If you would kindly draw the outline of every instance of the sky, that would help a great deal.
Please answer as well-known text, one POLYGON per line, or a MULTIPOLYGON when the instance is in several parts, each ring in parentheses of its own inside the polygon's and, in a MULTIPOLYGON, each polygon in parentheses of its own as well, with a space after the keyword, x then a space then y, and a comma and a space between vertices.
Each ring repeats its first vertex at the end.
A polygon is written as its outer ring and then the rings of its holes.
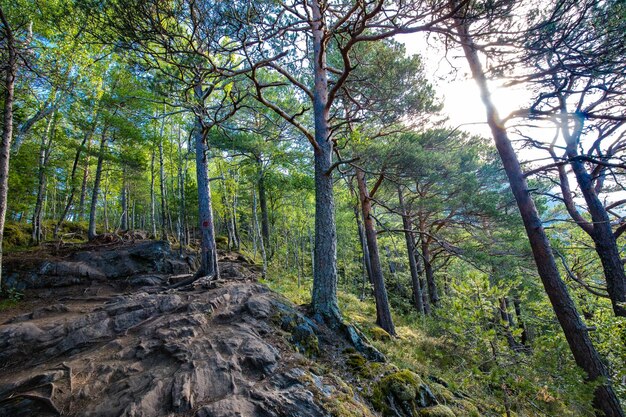
MULTIPOLYGON (((442 59, 444 53, 433 46, 429 46, 422 34, 413 34, 400 36, 396 39, 404 44, 409 55, 418 54, 422 56, 426 74, 436 87, 435 91, 442 97, 444 106, 443 113, 449 117, 449 122, 452 127, 462 126, 463 130, 483 136, 490 137, 491 133, 486 123, 486 116, 485 109, 475 82, 472 78, 464 58, 460 50, 449 53, 447 59, 442 59)), ((502 118, 515 110, 522 108, 529 101, 529 94, 520 88, 503 87, 496 82, 490 82, 492 97, 502 118)))
MULTIPOLYGON (((441 96, 444 105, 443 113, 449 117, 449 126, 454 127, 460 126, 464 131, 491 139, 491 132, 486 123, 486 112, 477 86, 470 73, 461 50, 449 52, 447 59, 442 59, 443 55, 442 51, 428 45, 423 34, 412 34, 398 37, 398 41, 404 44, 409 55, 418 54, 422 56, 426 75, 436 87, 435 91, 441 96)), ((502 82, 492 81, 489 84, 492 98, 501 117, 505 117, 514 111, 527 107, 531 97, 531 93, 522 87, 504 87, 502 82)), ((536 149, 526 149, 518 149, 518 156, 521 162, 530 161, 524 168, 536 167, 551 162, 545 159, 550 157, 547 152, 536 149)), ((550 124, 533 128, 523 128, 523 133, 543 142, 548 142, 553 139, 555 132, 555 127, 550 124)), ((626 191, 619 191, 605 194, 604 198, 614 201, 626 198, 626 191)), ((568 172, 571 184, 577 184, 573 174, 568 172)), ((584 206, 584 201, 581 196, 575 199, 579 205, 584 206)), ((515 139, 515 135, 510 128, 509 132, 510 138, 515 139)))

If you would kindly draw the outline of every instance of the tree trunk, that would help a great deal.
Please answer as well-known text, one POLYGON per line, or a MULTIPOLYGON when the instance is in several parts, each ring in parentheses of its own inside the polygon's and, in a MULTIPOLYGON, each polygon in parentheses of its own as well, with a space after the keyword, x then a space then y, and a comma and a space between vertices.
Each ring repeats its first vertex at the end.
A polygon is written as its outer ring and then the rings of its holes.
POLYGON ((404 203, 402 189, 398 186, 398 194, 400 207, 402 215, 402 219, 410 270, 413 298, 413 303, 419 314, 425 314, 419 275, 415 257, 415 243, 412 231, 412 225, 411 218, 404 203))
MULTIPOLYGON (((194 135, 196 154, 196 164, 198 191, 198 203, 199 225, 201 234, 200 251, 200 267, 196 276, 208 276, 217 278, 219 275, 213 216, 211 198, 208 163, 208 146, 206 140, 206 133, 199 117, 197 115, 193 135, 194 135)), ((196 97, 198 98, 202 97, 202 90, 197 86, 196 97)))
POLYGON ((359 241, 361 246, 362 252, 362 257, 364 270, 364 274, 371 285, 372 282, 372 276, 370 260, 365 233, 361 219, 361 215, 359 212, 359 206, 358 201, 353 207, 359 237, 359 241))
POLYGON ((167 240, 168 232, 168 213, 166 195, 166 188, 165 179, 164 164, 163 141, 163 126, 165 122, 163 120, 163 123, 158 143, 159 152, 160 180, 161 213, 161 239, 167 240))
POLYGON ((314 313, 322 318, 333 327, 339 326, 342 322, 337 300, 337 243, 332 173, 330 170, 332 163, 333 144, 330 139, 328 97, 328 83, 325 44, 325 30, 321 8, 319 0, 312 0, 311 4, 312 12, 313 53, 314 69, 313 106, 316 148, 314 153, 315 189, 316 202, 315 223, 314 278, 312 296, 312 306, 314 313))
POLYGON ((32 241, 35 245, 39 245, 41 241, 42 237, 43 206, 47 181, 46 173, 51 147, 52 140, 56 126, 55 114, 52 114, 48 121, 40 144, 40 148, 38 176, 38 187, 35 207, 34 209, 32 221, 32 233, 31 237, 32 241))
POLYGON ((6 60, 4 68, 4 88, 3 126, 2 137, 0 145, 0 289, 2 280, 2 267, 3 239, 5 222, 7 207, 8 185, 10 151, 13 128, 13 116, 14 94, 15 83, 17 71, 17 54, 14 35, 7 21, 2 8, 0 8, 0 15, 4 28, 5 36, 6 60))
POLYGON ((154 187, 155 183, 155 175, 154 170, 155 154, 154 147, 153 145, 151 155, 151 161, 150 170, 151 174, 150 193, 151 220, 151 227, 153 239, 157 237, 156 220, 155 195, 155 191, 154 187))
POLYGON ((87 154, 86 156, 81 185, 81 191, 78 212, 78 216, 79 220, 84 220, 85 216, 85 205, 87 194, 87 183, 89 175, 89 169, 91 154, 90 156, 91 142, 91 137, 87 143, 87 154))
POLYGON ((179 196, 180 200, 179 213, 180 224, 179 239, 181 251, 181 256, 183 246, 188 244, 186 237, 186 210, 185 187, 187 172, 187 153, 183 158, 183 148, 182 146, 180 125, 178 130, 179 138, 178 142, 179 146, 179 167, 178 171, 179 177, 179 196))
POLYGON ((585 230, 589 233, 595 244, 595 249, 602 263, 609 297, 611 301, 615 316, 626 317, 626 276, 615 236, 613 232, 608 214, 595 189, 592 176, 588 173, 583 162, 578 157, 578 145, 580 133, 582 129, 582 122, 577 124, 574 134, 570 134, 568 124, 568 118, 565 108, 565 103, 562 103, 561 120, 561 128, 566 144, 566 151, 569 162, 587 206, 593 225, 585 230))
MULTIPOLYGON (((269 216, 267 202, 265 184, 265 172, 262 159, 258 156, 257 160, 258 170, 258 183, 259 203, 261 214, 261 234, 265 248, 269 251, 270 245, 270 235, 269 216)), ((273 255, 269 252, 269 259, 273 255)))
POLYGON ((253 187, 253 207, 252 209, 253 213, 252 217, 255 242, 258 238, 263 265, 262 266, 262 276, 265 280, 267 273, 267 259, 265 247, 265 244, 261 235, 259 232, 259 224, 257 212, 257 203, 256 192, 253 187))
POLYGON ((527 183, 515 152, 492 101, 484 72, 466 22, 455 17, 455 24, 465 55, 473 76, 477 83, 487 111, 487 121, 490 128, 520 212, 529 240, 540 278, 553 307, 556 316, 562 328, 576 362, 586 373, 590 381, 603 381, 597 387, 594 393, 594 406, 607 417, 625 417, 620 404, 611 386, 609 374, 589 336, 587 328, 581 319, 566 286, 560 276, 549 241, 534 203, 530 195, 527 183))
POLYGON ((96 229, 96 218, 98 198, 102 174, 102 169, 104 156, 106 149, 106 134, 109 126, 103 126, 101 138, 96 171, 92 195, 89 219, 88 234, 88 239, 93 240, 97 236, 96 229))
POLYGON ((514 297, 513 301, 514 309, 518 324, 518 328, 522 330, 521 337, 521 344, 527 347, 530 341, 529 333, 522 316, 521 307, 521 302, 518 297, 514 297))
POLYGON ((357 168, 356 175, 359 192, 365 232, 370 260, 376 305, 377 317, 377 324, 392 336, 396 335, 395 329, 391 315, 379 254, 374 220, 371 215, 371 201, 365 180, 365 174, 362 170, 357 168))
MULTIPOLYGON (((97 122, 99 114, 99 103, 96 103, 97 107, 93 114, 93 121, 89 129, 85 134, 82 141, 77 149, 73 163, 69 183, 69 187, 70 189, 68 199, 64 209, 54 229, 53 236, 56 238, 60 229, 68 214, 74 202, 76 191, 76 174, 80 160, 80 157, 87 144, 87 149, 88 151, 94 133, 97 126, 97 122)), ((79 209, 79 213, 78 218, 81 219, 84 202, 84 196, 83 189, 81 189, 81 205, 79 209)), ((84 170, 88 171, 88 163, 89 155, 87 155, 87 166, 84 170)), ((84 176, 85 180, 86 183, 86 176, 84 176)))
POLYGON ((422 254, 426 283, 428 288, 429 304, 434 308, 439 306, 439 298, 437 286, 435 279, 430 250, 429 244, 427 239, 422 238, 421 241, 422 251, 421 256, 422 254))
POLYGON ((120 229, 126 231, 129 227, 129 223, 128 218, 129 220, 128 199, 128 193, 126 179, 126 168, 127 167, 123 166, 122 171, 122 176, 121 199, 121 204, 122 212, 120 229))
POLYGON ((504 334, 507 340, 507 344, 511 350, 518 350, 518 345, 513 336, 512 329, 512 320, 508 311, 507 301, 505 297, 499 297, 498 301, 499 305, 498 309, 499 313, 499 317, 504 334))

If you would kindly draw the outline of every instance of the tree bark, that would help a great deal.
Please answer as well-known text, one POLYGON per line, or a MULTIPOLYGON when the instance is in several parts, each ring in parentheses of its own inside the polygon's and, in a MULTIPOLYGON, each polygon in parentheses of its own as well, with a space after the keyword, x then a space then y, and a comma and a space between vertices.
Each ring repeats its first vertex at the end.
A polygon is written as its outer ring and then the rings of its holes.
POLYGON ((412 231, 412 225, 411 218, 405 205, 402 190, 399 186, 398 189, 398 195, 401 212, 406 245, 411 277, 412 290, 413 294, 413 303, 418 313, 423 314, 425 313, 419 276, 418 269, 415 257, 415 243, 412 231))
POLYGON ((151 160, 150 171, 151 175, 150 192, 151 221, 151 227, 153 239, 157 237, 156 218, 155 195, 155 191, 154 187, 155 183, 155 175, 154 170, 155 154, 154 145, 151 152, 151 160))
POLYGON ((89 176, 89 169, 91 154, 90 156, 91 142, 91 138, 87 143, 87 154, 83 170, 83 175, 81 183, 81 192, 80 196, 78 212, 78 216, 79 220, 84 220, 85 216, 85 204, 87 196, 87 183, 89 176))
POLYGON ((96 230, 96 219, 98 199, 102 174, 102 170, 104 155, 106 151, 106 137, 108 126, 104 125, 102 131, 99 151, 96 171, 92 195, 89 219, 88 234, 88 239, 91 240, 95 239, 97 235, 96 230))
POLYGON ((364 270, 367 280, 371 285, 372 281, 372 276, 370 260, 369 256, 369 252, 365 235, 365 231, 361 219, 361 215, 359 212, 359 204, 358 202, 353 206, 356 221, 359 238, 360 245, 361 245, 364 270))
POLYGON ((13 129, 13 116, 14 94, 15 84, 17 72, 17 60, 16 39, 1 7, 0 8, 0 18, 4 27, 6 55, 6 61, 4 69, 4 87, 3 128, 0 146, 0 288, 2 280, 2 269, 3 239, 7 205, 10 152, 13 129))
POLYGON ((252 209, 253 213, 252 217, 254 234, 255 234, 255 242, 258 236, 261 239, 258 239, 262 258, 262 276, 265 280, 267 273, 267 258, 266 253, 265 244, 262 237, 259 232, 259 224, 257 210, 257 203, 256 192, 253 187, 252 194, 253 205, 252 209))
POLYGON ((320 0, 312 0, 311 4, 312 14, 311 26, 313 37, 314 86, 313 91, 313 107, 315 131, 314 137, 317 144, 314 154, 315 188, 316 201, 315 224, 314 276, 312 296, 312 306, 314 313, 320 317, 333 327, 338 327, 342 322, 337 300, 337 243, 332 173, 330 170, 332 163, 333 144, 330 139, 329 119, 328 82, 325 43, 325 29, 320 0))
MULTIPOLYGON (((63 211, 54 229, 53 236, 56 238, 60 229, 68 214, 73 204, 76 191, 76 173, 82 152, 86 144, 91 142, 97 123, 98 110, 96 110, 93 123, 88 132, 86 132, 81 143, 76 152, 72 167, 69 181, 70 183, 70 190, 67 202, 63 211)), ((83 199, 80 203, 84 203, 84 199, 84 195, 80 195, 83 199)))
POLYGON ((565 109, 565 102, 562 100, 561 121, 561 130, 566 143, 566 153, 571 167, 584 198, 593 223, 591 227, 585 229, 594 241, 596 251, 602 263, 609 297, 611 301, 615 316, 626 317, 626 276, 615 236, 613 232, 608 214, 595 189, 592 176, 588 173, 582 161, 578 157, 578 145, 580 133, 582 129, 582 122, 576 124, 574 134, 570 133, 568 125, 569 118, 565 109))
MULTIPOLYGON (((196 157, 196 166, 198 190, 198 202, 199 226, 201 234, 200 251, 200 267, 196 276, 208 276, 217 278, 219 275, 213 216, 208 164, 208 146, 206 140, 206 132, 199 116, 196 116, 196 121, 193 134, 195 143, 196 157)), ((201 87, 196 87, 196 96, 199 100, 203 95, 201 87)))
POLYGON ((32 221, 32 233, 31 237, 32 241, 35 245, 39 245, 42 238, 43 204, 46 190, 47 180, 46 171, 49 159, 52 139, 56 128, 55 114, 52 114, 47 123, 44 133, 41 140, 40 147, 38 174, 38 185, 36 201, 32 221))
POLYGON ((166 195, 166 187, 165 180, 164 163, 163 142, 163 138, 164 130, 163 126, 165 122, 163 121, 162 125, 159 139, 158 143, 159 155, 159 164, 161 208, 161 239, 167 240, 168 232, 168 213, 166 195))
MULTIPOLYGON (((258 175, 258 185, 259 203, 261 214, 261 234, 266 251, 270 249, 270 235, 269 216, 267 204, 265 177, 265 170, 263 166, 263 162, 261 157, 257 157, 258 175)), ((272 254, 270 252, 268 257, 271 258, 272 254)))
POLYGON ((374 220, 371 215, 371 199, 366 185, 365 174, 362 170, 357 168, 356 173, 357 183, 359 191, 364 227, 369 253, 376 305, 377 317, 377 324, 394 337, 396 334, 389 306, 388 298, 381 266, 374 220))
POLYGON ((477 49, 469 32, 468 24, 459 17, 455 17, 454 22, 465 56, 478 87, 487 112, 487 121, 520 212, 531 247, 539 275, 576 362, 586 373, 590 381, 607 381, 598 385, 594 393, 594 405, 598 411, 598 416, 602 413, 607 417, 625 417, 610 382, 610 376, 589 336, 587 328, 581 319, 566 286, 560 276, 548 238, 543 227, 542 222, 530 193, 518 159, 507 133, 491 99, 486 77, 478 56, 477 49))
POLYGON ((425 277, 426 282, 428 289, 429 303, 433 308, 439 306, 440 299, 438 293, 437 285, 435 279, 434 270, 431 262, 432 262, 430 250, 430 246, 427 239, 422 238, 421 241, 422 250, 421 253, 423 261, 425 277))
POLYGON ((122 176, 121 199, 121 205, 122 211, 120 229, 126 231, 129 227, 129 221, 128 198, 128 192, 126 178, 126 168, 127 167, 123 166, 122 171, 122 176))

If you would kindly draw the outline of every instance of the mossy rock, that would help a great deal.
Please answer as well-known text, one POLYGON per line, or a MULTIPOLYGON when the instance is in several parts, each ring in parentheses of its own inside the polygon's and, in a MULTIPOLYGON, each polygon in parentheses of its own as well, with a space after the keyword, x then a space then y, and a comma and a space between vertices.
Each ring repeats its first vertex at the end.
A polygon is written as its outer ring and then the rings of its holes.
POLYGON ((291 342, 295 345, 300 352, 308 356, 317 356, 319 353, 319 341, 317 336, 314 331, 310 326, 305 323, 296 325, 292 332, 291 342))
POLYGON ((420 410, 419 415, 423 417, 457 417, 454 413, 449 407, 442 405, 435 405, 435 406, 424 408, 420 410))
POLYGON ((353 372, 357 373, 361 373, 361 372, 367 363, 367 360, 361 354, 357 353, 350 353, 347 358, 345 362, 349 369, 353 372))
POLYGON ((374 417, 374 414, 363 404, 354 400, 354 396, 346 393, 338 393, 323 401, 322 402, 325 409, 334 417, 374 417))
POLYGON ((221 250, 228 250, 228 237, 226 236, 221 235, 215 237, 215 240, 217 248, 221 250))
POLYGON ((390 341, 391 337, 389 333, 383 329, 379 327, 374 327, 370 329, 370 334, 372 338, 373 339, 379 341, 390 341))
POLYGON ((8 247, 25 247, 30 244, 32 229, 29 225, 24 224, 12 223, 5 223, 3 243, 8 247))
POLYGON ((312 393, 316 399, 329 414, 334 417, 375 417, 370 409, 358 400, 350 386, 338 376, 332 373, 325 377, 314 376, 308 372, 300 377, 300 381, 305 384, 312 393), (327 391, 323 390, 320 384, 320 380, 322 384, 329 383, 334 389, 327 391))
POLYGON ((454 401, 454 394, 442 384, 434 382, 431 382, 429 385, 431 389, 437 400, 441 403, 447 404, 454 401))
POLYGON ((436 399, 428 387, 418 375, 408 370, 400 370, 387 375, 379 380, 374 387, 372 393, 371 401, 376 410, 381 411, 385 416, 408 415, 416 415, 419 408, 433 405, 437 403, 436 399))
POLYGON ((481 417, 481 413, 477 407, 469 401, 465 399, 456 399, 453 406, 451 408, 455 414, 464 416, 473 417, 481 417))

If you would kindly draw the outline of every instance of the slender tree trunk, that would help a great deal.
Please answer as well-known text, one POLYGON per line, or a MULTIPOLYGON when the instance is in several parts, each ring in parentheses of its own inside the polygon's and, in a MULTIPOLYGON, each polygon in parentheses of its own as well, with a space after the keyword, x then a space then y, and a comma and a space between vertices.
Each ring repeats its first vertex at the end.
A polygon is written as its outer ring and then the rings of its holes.
POLYGON ((99 151, 96 171, 92 195, 89 219, 88 234, 88 239, 91 240, 95 239, 97 235, 96 230, 96 219, 98 199, 102 174, 103 161, 106 150, 106 137, 108 126, 104 125, 102 131, 99 151))
POLYGON ((596 191, 593 178, 587 171, 584 164, 578 157, 578 147, 579 137, 583 127, 582 122, 577 124, 574 134, 570 133, 568 123, 569 119, 565 108, 566 104, 562 101, 561 122, 561 130, 566 143, 566 151, 569 162, 587 206, 593 222, 592 226, 585 229, 593 239, 596 251, 602 263, 609 297, 611 301, 615 316, 626 317, 626 276, 615 236, 613 232, 608 214, 596 191))
POLYGON ((150 197, 151 217, 150 215, 151 223, 151 227, 153 239, 157 237, 156 220, 155 195, 155 175, 154 170, 155 154, 154 145, 151 152, 151 161, 150 170, 151 174, 150 193, 150 197))
POLYGON ((219 171, 222 178, 225 178, 221 180, 222 196, 222 202, 224 209, 224 222, 226 226, 227 233, 228 239, 228 250, 237 248, 238 244, 237 237, 235 231, 233 216, 233 212, 230 201, 228 197, 228 191, 226 185, 226 179, 227 177, 223 169, 221 164, 217 166, 219 166, 219 171))
POLYGON ((81 185, 81 190, 79 203, 78 214, 78 220, 85 220, 85 204, 87 196, 87 183, 89 175, 89 168, 91 156, 90 153, 92 140, 90 138, 87 143, 87 154, 85 160, 81 185))
POLYGON ((515 351, 519 348, 512 333, 512 329, 511 320, 506 301, 506 297, 499 297, 498 301, 499 305, 498 309, 499 313, 499 317, 504 334, 507 340, 507 343, 510 349, 515 351))
POLYGON ((5 222, 7 207, 9 164, 11 143, 13 131, 13 116, 14 94, 15 83, 17 71, 17 53, 14 35, 10 26, 7 21, 2 8, 0 8, 0 15, 4 28, 5 46, 7 55, 4 70, 4 87, 3 128, 0 146, 0 288, 2 280, 2 269, 3 239, 5 222))
MULTIPOLYGON (((267 204, 265 181, 265 170, 264 170, 262 158, 258 156, 257 160, 258 172, 258 183, 259 203, 261 214, 261 234, 266 250, 270 249, 270 233, 269 216, 267 204)), ((269 252, 269 259, 273 255, 269 252)))
POLYGON ((412 224, 410 216, 404 203, 402 189, 398 186, 398 192, 399 202, 402 214, 402 218, 408 258, 410 270, 413 296, 413 303, 418 312, 421 314, 425 313, 419 276, 418 269, 415 257, 415 242, 412 230, 412 224))
POLYGON ((179 191, 180 205, 179 207, 180 211, 179 215, 180 223, 180 233, 179 238, 181 249, 181 256, 182 254, 182 246, 188 244, 186 237, 186 211, 185 190, 185 186, 187 171, 187 156, 183 157, 183 149, 180 134, 180 126, 178 131, 179 135, 179 183, 179 191))
MULTIPOLYGON (((197 115, 193 133, 195 142, 196 154, 196 164, 198 191, 198 203, 199 225, 201 233, 200 254, 200 267, 196 276, 208 276, 217 278, 219 275, 213 216, 211 198, 208 161, 208 146, 206 140, 206 134, 201 119, 197 115)), ((195 91, 196 97, 200 100, 203 95, 201 87, 196 87, 195 91)))
MULTIPOLYGON (((235 187, 234 193, 232 201, 232 219, 233 225, 234 235, 236 242, 236 249, 240 251, 241 242, 239 234, 239 231, 237 219, 238 192, 238 187, 235 187)), ((238 182, 239 178, 236 178, 236 182, 238 182)))
POLYGON ((353 206, 359 239, 362 251, 362 256, 364 273, 367 279, 370 284, 372 283, 372 275, 371 266, 368 247, 365 232, 359 211, 359 205, 358 203, 353 206))
POLYGON ((102 193, 103 201, 103 213, 104 233, 108 233, 110 229, 109 228, 108 200, 109 180, 109 172, 107 168, 103 165, 104 174, 105 176, 104 181, 104 185, 102 193))
POLYGON ((418 274, 419 278, 419 282, 422 293, 422 303, 424 307, 424 315, 430 315, 431 311, 429 299, 426 282, 424 278, 424 271, 422 255, 419 251, 420 244, 418 240, 413 243, 414 251, 414 256, 418 274))
POLYGON ((530 339, 528 330, 522 316, 521 307, 521 302, 518 297, 514 297, 513 301, 514 309, 518 324, 518 328, 522 330, 521 337, 521 345, 528 346, 530 339))
POLYGON ((262 266, 262 277, 266 279, 267 271, 267 259, 265 247, 265 244, 259 230, 259 224, 257 210, 257 203, 256 192, 253 187, 253 214, 252 218, 253 224, 253 228, 255 235, 255 242, 258 238, 263 265, 262 266))
MULTIPOLYGON (((168 232, 168 213, 166 195, 166 188, 164 166, 163 139, 163 126, 162 126, 160 135, 158 143, 159 155, 159 164, 160 186, 161 208, 161 239, 167 240, 168 232)), ((165 123, 163 120, 163 125, 165 123)))
POLYGON ((332 173, 330 172, 332 161, 333 144, 330 139, 328 96, 328 83, 325 44, 325 30, 321 8, 319 0, 312 0, 311 4, 312 12, 313 53, 314 69, 313 107, 315 131, 315 140, 318 145, 314 152, 315 189, 316 201, 315 224, 314 275, 312 298, 312 307, 315 314, 319 316, 332 326, 336 328, 342 322, 337 300, 337 243, 332 173))
POLYGON ((56 127, 55 113, 53 113, 49 119, 40 143, 39 167, 38 172, 38 187, 35 207, 34 209, 32 221, 32 234, 31 239, 34 244, 39 245, 42 238, 43 205, 46 190, 47 180, 46 172, 51 149, 52 138, 53 138, 56 127))
MULTIPOLYGON (((76 179, 75 179, 81 153, 87 141, 92 139, 91 138, 90 134, 85 134, 83 140, 77 150, 75 155, 69 180, 69 187, 70 189, 67 201, 59 219, 56 224, 54 229, 53 236, 57 237, 58 233, 70 210, 73 204, 76 191, 76 179)), ((93 130, 91 130, 91 134, 93 134, 93 130)))
POLYGON ((395 329, 391 315, 379 254, 374 220, 371 215, 371 202, 365 179, 365 174, 362 170, 357 168, 356 175, 359 192, 365 232, 369 253, 376 304, 377 318, 377 324, 380 326, 392 336, 396 335, 395 329))
POLYGON ((422 245, 422 254, 425 276, 426 281, 428 288, 428 292, 430 305, 434 308, 439 306, 439 298, 437 286, 435 279, 431 256, 430 249, 427 239, 421 239, 422 245))
POLYGON ((590 381, 603 381, 597 387, 594 394, 594 404, 600 416, 602 412, 606 417, 625 417, 611 384, 609 374, 589 336, 587 328, 581 319, 566 286, 562 280, 547 236, 529 190, 517 156, 491 98, 485 74, 478 56, 477 49, 469 32, 468 25, 460 18, 455 18, 455 24, 465 55, 473 76, 477 83, 487 111, 487 121, 506 172, 523 221, 540 277, 576 362, 586 373, 590 381))
POLYGON ((126 179, 126 168, 127 167, 123 166, 122 171, 122 176, 121 199, 121 204, 122 212, 120 229, 126 231, 129 227, 129 223, 128 218, 129 220, 128 199, 128 193, 126 179))

